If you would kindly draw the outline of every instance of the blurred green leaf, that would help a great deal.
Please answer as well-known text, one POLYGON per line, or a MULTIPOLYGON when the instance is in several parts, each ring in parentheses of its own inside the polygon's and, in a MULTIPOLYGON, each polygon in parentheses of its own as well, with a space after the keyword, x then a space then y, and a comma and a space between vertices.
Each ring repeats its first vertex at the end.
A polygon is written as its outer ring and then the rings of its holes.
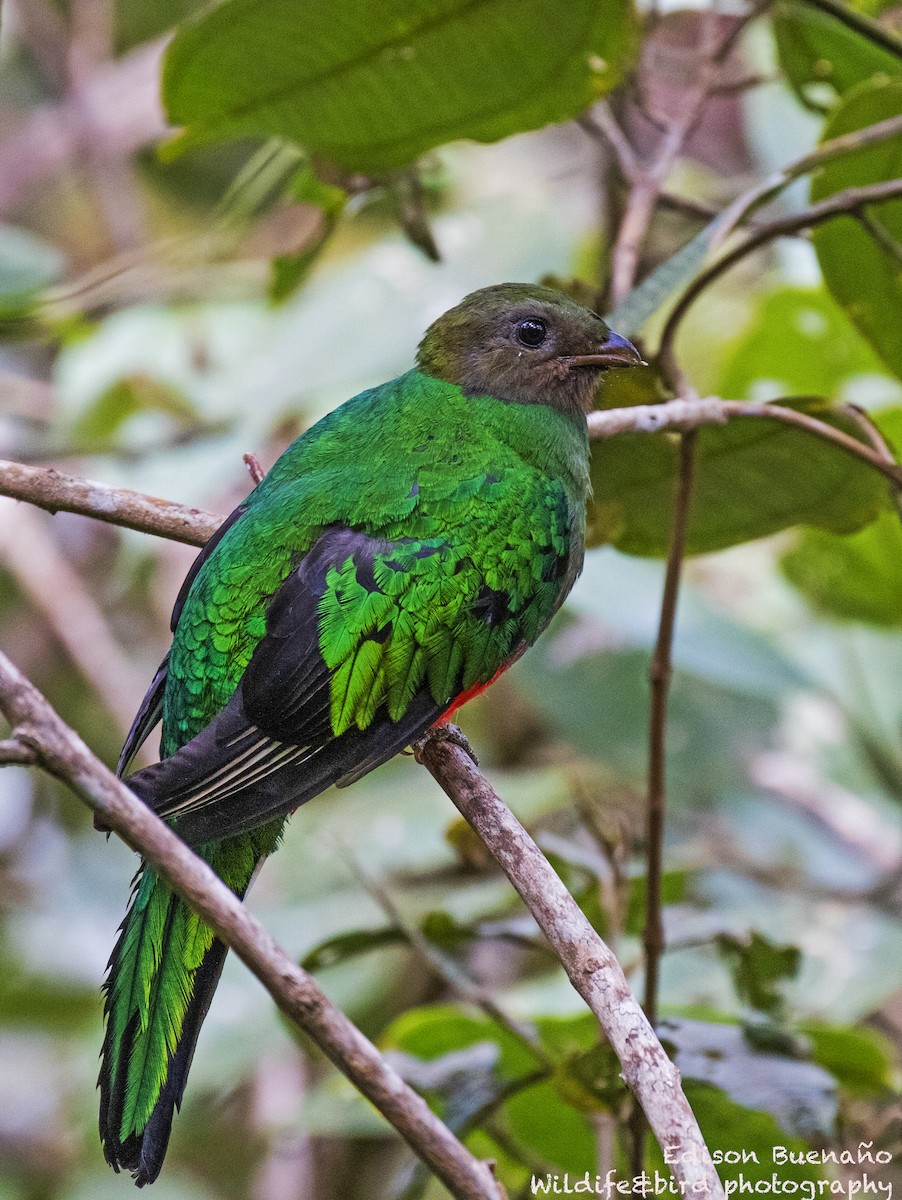
POLYGON ((64 270, 65 260, 59 251, 27 230, 9 225, 0 225, 0 319, 8 319, 26 315, 43 289, 59 279, 64 270))
POLYGON ((484 1015, 472 1015, 453 1005, 433 1005, 411 1010, 397 1018, 384 1033, 381 1042, 383 1048, 397 1049, 421 1059, 433 1060, 481 1042, 491 1041, 497 1044, 500 1050, 498 1065, 501 1078, 510 1079, 533 1072, 536 1067, 536 1058, 520 1040, 484 1015))
MULTIPOLYGON (((648 654, 638 650, 624 652, 608 648, 594 654, 568 658, 571 626, 565 620, 514 668, 514 679, 554 730, 579 751, 616 769, 629 779, 644 780, 647 767, 648 654)), ((744 693, 738 688, 725 687, 685 670, 674 673, 668 720, 669 744, 669 790, 676 803, 683 799, 695 805, 711 801, 745 781, 747 756, 768 743, 779 712, 778 698, 744 693)))
POLYGON ((86 1028, 93 1032, 98 1025, 100 1011, 97 992, 94 988, 67 982, 63 979, 25 974, 6 961, 0 973, 0 1026, 35 1026, 54 1033, 74 1033, 86 1028))
POLYGON ((788 80, 804 104, 822 110, 856 85, 882 73, 899 72, 902 66, 900 57, 824 12, 800 0, 780 0, 773 10, 773 25, 779 58, 788 80))
MULTIPOLYGON (((880 375, 885 369, 883 363, 822 286, 818 289, 789 286, 772 291, 762 297, 752 322, 731 346, 725 370, 717 383, 718 394, 726 397, 761 402, 787 395, 821 395, 836 401, 852 399, 841 391, 846 380, 854 377, 880 375)), ((887 379, 888 389, 894 388, 893 382, 887 379)))
MULTIPOLYGON (((814 243, 827 286, 848 315, 898 377, 902 379, 902 341, 899 318, 902 307, 902 198, 867 208, 868 230, 852 216, 841 216, 813 230, 814 243)), ((902 138, 896 137, 830 161, 811 180, 811 200, 818 202, 843 189, 902 178, 902 138)), ((902 114, 902 77, 876 79, 851 91, 828 119, 822 135, 825 140, 846 134, 879 121, 902 114)))
MULTIPOLYGON (((695 489, 687 539, 688 554, 706 553, 774 533, 799 523, 842 532, 852 532, 875 520, 885 502, 885 485, 875 470, 816 437, 769 420, 734 420, 725 425, 699 430, 695 489)), ((671 435, 636 434, 596 440, 592 445, 591 474, 594 492, 589 508, 588 544, 609 543, 628 554, 664 556, 668 551, 679 456, 678 439, 671 435)), ((857 432, 855 424, 821 400, 781 401, 849 432, 857 432)))
POLYGON ((597 1157, 595 1135, 585 1116, 563 1097, 558 1084, 549 1082, 538 1084, 513 1096, 504 1106, 505 1124, 516 1141, 528 1150, 530 1162, 537 1157, 560 1170, 579 1176, 596 1169, 597 1157))
POLYGON ((190 425, 200 422, 197 410, 183 393, 161 380, 145 374, 136 374, 121 379, 101 393, 81 414, 73 428, 74 436, 87 442, 110 442, 127 421, 141 412, 158 412, 173 417, 179 425, 190 425))
POLYGON ((803 533, 798 544, 781 558, 781 567, 788 580, 804 594, 818 610, 829 616, 888 627, 902 625, 902 524, 896 512, 885 512, 866 529, 845 538, 819 530, 808 530, 803 533))
MULTIPOLYGON (((893 506, 865 529, 845 537, 820 530, 807 530, 802 533, 797 544, 781 558, 781 569, 791 583, 804 593, 815 607, 828 616, 890 627, 902 625, 902 521, 898 510, 893 506)), ((871 415, 892 445, 902 446, 902 408, 882 411, 871 415)))
POLYGON ((812 1059, 831 1073, 847 1091, 856 1096, 873 1096, 892 1086, 890 1062, 891 1045, 871 1029, 808 1023, 801 1026, 802 1031, 812 1044, 812 1059))
POLYGON ((184 144, 252 134, 288 138, 348 169, 378 174, 407 164, 424 150, 461 137, 489 141, 576 115, 621 80, 635 43, 635 19, 629 0, 572 0, 565 12, 552 0, 439 0, 387 0, 374 22, 372 6, 360 0, 347 0, 302 10, 281 0, 229 0, 179 31, 164 61, 163 96, 172 123, 186 127, 184 144))
POLYGON ((301 964, 306 971, 316 971, 333 966, 364 953, 389 945, 403 944, 405 940, 403 934, 397 929, 387 927, 379 929, 348 931, 329 938, 320 943, 303 957, 301 964))
POLYGON ((736 989, 744 1004, 757 1012, 777 1018, 782 1014, 784 1001, 779 987, 783 982, 795 978, 801 966, 802 956, 797 946, 779 945, 753 929, 748 937, 743 939, 727 934, 719 934, 715 942, 719 952, 730 968, 736 989))

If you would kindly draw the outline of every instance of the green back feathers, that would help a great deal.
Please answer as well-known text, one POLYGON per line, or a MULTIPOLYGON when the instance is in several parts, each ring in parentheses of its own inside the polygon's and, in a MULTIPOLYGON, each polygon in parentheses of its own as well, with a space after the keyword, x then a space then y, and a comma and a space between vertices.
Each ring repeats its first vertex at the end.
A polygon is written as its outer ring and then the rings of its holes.
POLYGON ((491 397, 466 398, 459 388, 414 372, 359 396, 327 416, 286 452, 251 497, 244 517, 225 535, 191 588, 175 635, 164 705, 163 753, 170 753, 206 725, 230 698, 263 632, 269 599, 300 557, 329 525, 340 522, 387 541, 405 540, 404 553, 394 551, 375 563, 377 591, 361 585, 349 563, 332 571, 320 607, 322 656, 332 671, 332 731, 366 727, 382 703, 396 720, 427 672, 434 699, 448 701, 456 672, 463 663, 466 686, 491 678, 511 649, 513 622, 490 628, 461 606, 483 579, 490 589, 505 593, 524 640, 532 643, 553 612, 562 590, 554 565, 573 542, 581 546, 587 476, 587 439, 584 424, 552 409, 509 404, 491 397), (363 465, 348 458, 350 436, 364 440, 372 451, 363 465), (391 621, 392 635, 380 643, 378 631, 391 621))

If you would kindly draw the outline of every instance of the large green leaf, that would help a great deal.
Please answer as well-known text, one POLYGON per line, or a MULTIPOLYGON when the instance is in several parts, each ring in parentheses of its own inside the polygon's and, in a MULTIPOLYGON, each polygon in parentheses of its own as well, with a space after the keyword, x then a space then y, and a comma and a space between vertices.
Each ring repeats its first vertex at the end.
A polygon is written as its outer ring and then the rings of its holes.
MULTIPOLYGON (((699 433, 696 483, 687 543, 688 554, 711 552, 800 524, 850 533, 874 521, 885 504, 885 484, 873 469, 811 434, 765 419, 736 419, 723 426, 703 428, 699 433)), ((628 554, 663 556, 668 550, 680 447, 675 436, 639 433, 599 440, 593 445, 591 471, 594 493, 589 512, 589 544, 610 543, 628 554)), ((856 428, 848 419, 818 400, 792 404, 852 433, 856 428)))
MULTIPOLYGON (((830 291, 896 375, 902 378, 902 337, 899 330, 902 311, 902 197, 867 209, 871 232, 852 216, 836 218, 814 230, 814 242, 823 274, 830 291)), ((902 136, 870 146, 829 162, 812 178, 811 199, 817 202, 843 189, 902 178, 902 136)), ((827 122, 823 137, 828 140, 882 120, 902 114, 902 77, 878 79, 851 92, 827 122)))
POLYGON ((902 58, 824 12, 800 0, 782 0, 774 7, 773 24, 779 58, 788 80, 804 104, 819 108, 826 108, 851 88, 879 74, 898 73, 902 68, 902 58))
POLYGON ((885 370, 881 360, 824 288, 786 286, 765 294, 758 305, 753 320, 731 344, 724 371, 716 382, 717 394, 736 399, 760 401, 788 395, 821 395, 838 403, 857 400, 856 383, 867 376, 868 396, 873 396, 878 387, 888 403, 898 398, 899 385, 887 375, 879 385, 877 379, 885 370))
POLYGON ((881 626, 902 626, 902 525, 897 514, 887 511, 874 523, 856 534, 845 538, 818 530, 806 530, 798 544, 783 557, 781 565, 786 577, 805 594, 817 609, 829 616, 881 626))
POLYGON ((172 123, 185 126, 188 143, 250 134, 288 138, 344 167, 373 174, 400 167, 427 149, 460 137, 488 141, 572 117, 620 81, 635 44, 631 0, 570 0, 564 7, 555 0, 385 0, 376 14, 368 0, 335 0, 329 5, 299 5, 293 0, 229 0, 184 28, 171 44, 164 67, 163 96, 172 123))
MULTIPOLYGON (((781 563, 784 574, 822 612, 829 616, 883 626, 902 626, 902 524, 898 510, 894 507, 882 513, 876 521, 853 535, 844 537, 821 530, 807 530, 802 533, 797 544, 783 556, 781 563)), ((897 408, 876 414, 880 429, 897 449, 902 445, 902 409, 897 408)))

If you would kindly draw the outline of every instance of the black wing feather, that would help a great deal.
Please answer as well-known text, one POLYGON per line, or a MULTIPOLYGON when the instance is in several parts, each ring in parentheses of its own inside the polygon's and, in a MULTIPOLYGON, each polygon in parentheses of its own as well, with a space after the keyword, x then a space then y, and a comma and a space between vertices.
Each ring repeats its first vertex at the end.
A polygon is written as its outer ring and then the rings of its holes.
POLYGON ((415 693, 402 718, 395 722, 381 708, 364 731, 353 727, 337 737, 332 732, 330 708, 330 672, 319 650, 319 607, 329 569, 353 557, 358 567, 358 579, 372 579, 372 561, 391 545, 340 525, 328 528, 275 594, 267 616, 267 631, 256 648, 238 687, 227 705, 206 728, 173 755, 129 778, 129 786, 161 816, 169 819, 187 842, 197 844, 245 832, 271 819, 288 813, 334 784, 350 783, 389 759, 425 732, 449 706, 436 704, 425 684, 415 693))
POLYGON ((116 772, 120 779, 124 775, 133 759, 142 745, 162 716, 163 697, 168 673, 169 653, 167 653, 156 673, 144 697, 127 736, 118 761, 116 772))

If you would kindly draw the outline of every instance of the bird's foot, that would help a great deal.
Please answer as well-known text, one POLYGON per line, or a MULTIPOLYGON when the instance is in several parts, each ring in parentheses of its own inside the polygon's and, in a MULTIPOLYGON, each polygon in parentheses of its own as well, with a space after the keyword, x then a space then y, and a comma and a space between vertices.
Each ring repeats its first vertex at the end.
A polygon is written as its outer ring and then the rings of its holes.
POLYGON ((423 763, 423 753, 430 742, 448 742, 457 746, 465 752, 475 766, 479 766, 478 759, 468 739, 459 727, 450 723, 432 725, 424 736, 412 745, 413 754, 418 762, 423 763))

